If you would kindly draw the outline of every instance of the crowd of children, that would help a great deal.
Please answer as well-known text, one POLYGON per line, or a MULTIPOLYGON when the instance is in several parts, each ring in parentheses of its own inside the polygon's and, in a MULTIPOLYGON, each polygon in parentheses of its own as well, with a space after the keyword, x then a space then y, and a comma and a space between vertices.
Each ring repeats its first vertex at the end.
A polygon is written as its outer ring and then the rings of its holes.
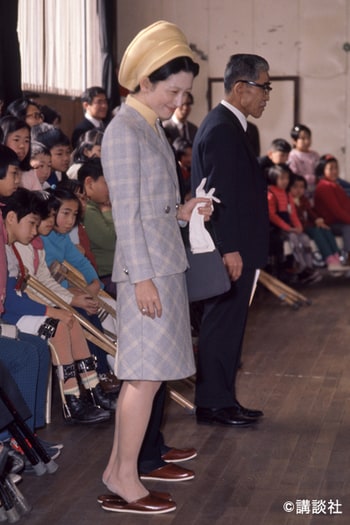
MULTIPOLYGON (((114 409, 120 385, 113 371, 113 361, 97 343, 86 339, 82 327, 70 311, 58 307, 47 298, 26 287, 28 274, 88 320, 102 334, 108 324, 109 334, 116 338, 114 321, 100 323, 100 307, 95 296, 104 285, 112 292, 109 303, 114 309, 116 296, 111 276, 115 239, 107 188, 99 160, 102 131, 89 130, 81 137, 73 158, 70 140, 57 125, 57 112, 53 123, 44 122, 45 114, 52 116, 50 111, 42 112, 40 106, 32 100, 24 98, 13 102, 0 120, 0 319, 3 326, 16 327, 13 338, 0 336, 0 362, 13 377, 28 405, 28 423, 33 432, 44 426, 47 389, 50 362, 57 368, 65 419, 73 423, 93 424, 108 421, 114 409), (68 261, 83 274, 87 282, 84 291, 64 282, 60 283, 55 280, 48 267, 53 261, 68 261), (106 218, 109 228, 108 238, 97 236, 90 248, 89 229, 85 231, 84 216, 87 194, 90 206, 102 218, 106 218), (69 167, 76 165, 75 175, 84 167, 81 180, 70 180, 66 173, 69 167), (107 257, 102 254, 105 246, 107 257)), ((40 442, 52 458, 58 456, 62 446, 56 443, 40 442)), ((0 438, 13 454, 14 443, 5 429, 0 434, 0 438)))
POLYGON ((267 180, 270 223, 270 267, 279 277, 288 279, 292 282, 311 283, 322 279, 317 267, 326 267, 333 276, 350 275, 349 257, 350 249, 350 185, 346 180, 339 178, 338 162, 336 158, 328 154, 321 156, 311 149, 312 135, 310 128, 302 124, 296 124, 290 132, 291 144, 286 140, 279 138, 273 140, 267 154, 258 160, 267 180), (292 255, 288 257, 289 250, 292 255))

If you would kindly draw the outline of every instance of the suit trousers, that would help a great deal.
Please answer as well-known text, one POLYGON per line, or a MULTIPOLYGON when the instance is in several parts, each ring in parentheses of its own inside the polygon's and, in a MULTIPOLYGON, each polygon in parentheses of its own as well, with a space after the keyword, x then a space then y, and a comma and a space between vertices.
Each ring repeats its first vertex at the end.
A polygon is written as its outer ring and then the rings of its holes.
POLYGON ((251 293, 255 274, 255 269, 244 269, 238 280, 232 283, 231 289, 227 293, 205 301, 199 336, 197 374, 195 404, 200 407, 213 408, 231 407, 236 398, 235 383, 237 370, 240 362, 243 341, 251 293))

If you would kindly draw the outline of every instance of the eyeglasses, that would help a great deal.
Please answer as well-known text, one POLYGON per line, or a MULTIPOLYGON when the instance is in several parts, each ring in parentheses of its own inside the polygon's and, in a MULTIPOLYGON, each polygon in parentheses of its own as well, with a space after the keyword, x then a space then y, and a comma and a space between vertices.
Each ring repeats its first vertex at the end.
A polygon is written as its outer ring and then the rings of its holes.
POLYGON ((98 105, 96 106, 108 105, 108 100, 106 99, 97 99, 92 101, 91 105, 98 105))
POLYGON ((33 112, 35 113, 28 114, 27 113, 26 118, 33 118, 37 119, 37 120, 45 118, 44 117, 44 115, 42 113, 38 112, 33 112))
POLYGON ((272 88, 270 82, 266 82, 263 84, 258 83, 254 81, 239 79, 241 80, 238 80, 234 83, 236 84, 240 82, 247 84, 254 87, 257 87, 263 90, 265 95, 268 95, 271 90, 272 92, 272 88))

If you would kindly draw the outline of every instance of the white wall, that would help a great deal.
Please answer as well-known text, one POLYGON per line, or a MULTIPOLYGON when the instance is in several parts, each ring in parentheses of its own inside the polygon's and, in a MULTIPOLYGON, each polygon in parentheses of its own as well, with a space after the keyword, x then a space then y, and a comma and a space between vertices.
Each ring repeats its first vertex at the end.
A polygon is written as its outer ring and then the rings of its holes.
MULTIPOLYGON (((257 53, 269 60, 271 76, 292 75, 300 76, 300 121, 310 127, 313 133, 313 148, 321 154, 332 152, 339 160, 343 176, 350 180, 350 129, 350 104, 349 89, 350 85, 349 56, 343 49, 344 42, 350 42, 350 0, 134 0, 118 0, 118 40, 119 60, 128 43, 140 29, 159 19, 166 19, 179 25, 190 41, 208 56, 207 62, 198 58, 201 68, 200 75, 195 81, 193 92, 195 99, 191 120, 199 124, 207 112, 207 77, 222 77, 226 62, 231 54, 239 52, 257 53)), ((272 122, 276 115, 268 114, 257 122, 259 127, 263 152, 275 136, 272 122)), ((282 113, 282 122, 286 124, 282 136, 289 140, 289 131, 293 124, 288 115, 283 113, 283 104, 271 103, 270 111, 282 113)))

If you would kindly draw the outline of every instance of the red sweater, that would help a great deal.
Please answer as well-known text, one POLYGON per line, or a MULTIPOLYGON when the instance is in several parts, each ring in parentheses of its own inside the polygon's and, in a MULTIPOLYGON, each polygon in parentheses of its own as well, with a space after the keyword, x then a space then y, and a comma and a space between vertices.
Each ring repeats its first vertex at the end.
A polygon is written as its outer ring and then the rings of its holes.
POLYGON ((317 185, 315 191, 314 199, 315 203, 315 209, 318 215, 324 218, 325 222, 328 224, 341 223, 346 224, 350 224, 350 199, 342 187, 335 182, 330 181, 326 179, 321 179, 317 185))
POLYGON ((299 220, 296 210, 295 205, 292 199, 285 190, 283 190, 275 186, 271 185, 268 188, 268 200, 269 218, 271 223, 283 230, 289 232, 293 227, 303 228, 299 220), (284 221, 278 214, 278 212, 283 212, 288 214, 290 218, 291 225, 284 221))

